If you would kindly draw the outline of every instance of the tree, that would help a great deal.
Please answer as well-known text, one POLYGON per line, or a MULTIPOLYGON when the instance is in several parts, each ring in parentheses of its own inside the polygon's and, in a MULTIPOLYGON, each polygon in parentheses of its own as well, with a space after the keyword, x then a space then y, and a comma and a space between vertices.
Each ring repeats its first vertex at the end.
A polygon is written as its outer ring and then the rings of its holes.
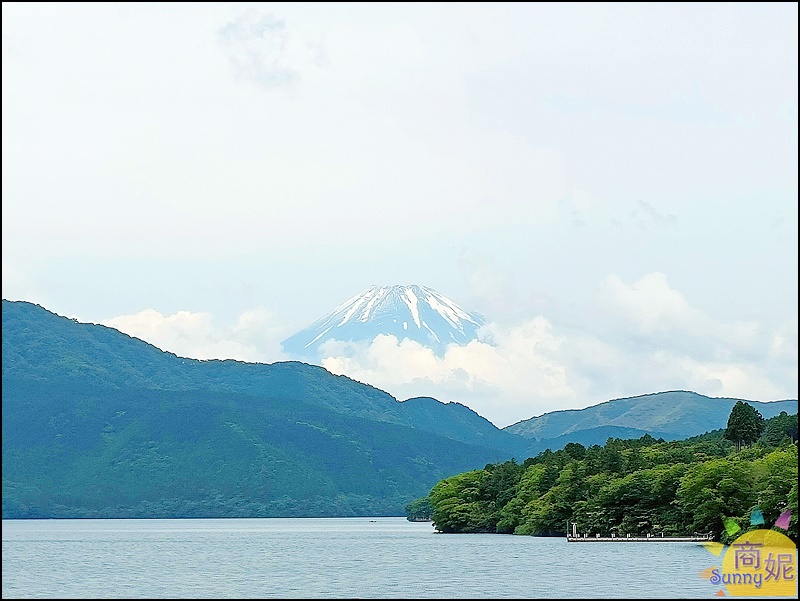
POLYGON ((798 427, 797 414, 789 415, 784 410, 778 415, 766 421, 764 433, 762 439, 768 446, 779 446, 787 441, 793 443, 797 438, 798 427))
POLYGON ((764 420, 762 415, 751 405, 742 401, 737 401, 731 411, 724 435, 725 439, 730 440, 736 443, 737 449, 741 448, 742 444, 751 444, 757 440, 761 435, 764 429, 764 420))
POLYGON ((765 431, 763 437, 765 443, 770 446, 777 447, 781 445, 788 437, 781 425, 777 420, 770 420, 766 425, 765 431))
POLYGON ((452 476, 440 481, 430 491, 429 498, 433 511, 432 516, 436 529, 442 532, 456 533, 461 532, 496 532, 496 521, 492 503, 481 500, 481 485, 488 476, 486 470, 475 470, 452 476))
POLYGON ((570 459, 575 460, 579 460, 584 458, 586 453, 585 447, 581 443, 570 442, 564 447, 563 451, 570 459))
POLYGON ((407 520, 412 521, 431 521, 432 519, 433 509, 427 496, 413 500, 405 506, 407 520))
POLYGON ((750 509, 757 501, 757 494, 754 487, 755 477, 752 462, 740 460, 714 459, 689 466, 686 473, 680 480, 676 493, 677 506, 690 518, 689 531, 702 532, 716 531, 720 526, 722 516, 741 517, 749 514, 750 509))

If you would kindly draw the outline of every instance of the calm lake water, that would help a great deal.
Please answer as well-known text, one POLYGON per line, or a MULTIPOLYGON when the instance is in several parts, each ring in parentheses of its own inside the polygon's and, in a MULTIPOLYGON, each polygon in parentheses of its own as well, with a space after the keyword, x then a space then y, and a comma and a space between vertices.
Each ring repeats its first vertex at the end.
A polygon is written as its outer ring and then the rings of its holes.
POLYGON ((411 523, 402 518, 311 518, 303 519, 79 520, 2 520, 2 598, 292 598, 573 598, 710 597, 720 589, 699 577, 700 571, 718 564, 718 559, 697 543, 567 543, 564 539, 501 535, 449 535, 436 533, 430 523, 411 523))

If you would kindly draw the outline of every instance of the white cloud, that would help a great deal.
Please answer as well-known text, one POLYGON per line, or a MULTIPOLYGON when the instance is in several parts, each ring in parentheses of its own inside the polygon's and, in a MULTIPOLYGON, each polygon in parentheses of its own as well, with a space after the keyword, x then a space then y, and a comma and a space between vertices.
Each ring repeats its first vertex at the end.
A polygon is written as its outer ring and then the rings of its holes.
MULTIPOLYGON (((450 345, 443 357, 416 342, 384 334, 364 342, 327 341, 321 348, 320 364, 329 370, 385 390, 401 400, 415 396, 432 396, 440 400, 462 402, 500 427, 549 411, 586 406, 614 398, 668 390, 692 390, 701 394, 763 400, 797 397, 797 319, 788 320, 772 332, 751 322, 727 323, 715 320, 691 306, 681 293, 670 286, 664 273, 650 273, 629 284, 612 274, 599 283, 595 303, 604 323, 586 322, 566 328, 540 315, 509 325, 490 323, 479 329, 478 338, 464 346, 450 345)), ((262 307, 241 312, 231 324, 221 326, 210 312, 179 311, 167 316, 151 308, 132 315, 123 315, 101 322, 179 355, 200 359, 227 358, 255 362, 287 360, 279 344, 290 332, 262 307)))
POLYGON ((699 362, 687 357, 679 360, 680 365, 687 371, 687 388, 694 390, 703 390, 712 395, 758 400, 775 400, 786 397, 785 392, 768 378, 760 366, 746 363, 699 362))
POLYGON ((490 420, 510 423, 550 408, 553 403, 574 400, 577 392, 568 384, 566 371, 559 359, 561 340, 552 334, 551 326, 545 318, 539 316, 511 328, 491 324, 481 329, 479 339, 464 346, 450 345, 442 358, 438 357, 430 350, 411 340, 398 341, 394 336, 379 335, 370 343, 347 343, 332 341, 322 347, 322 365, 331 372, 346 375, 389 391, 399 398, 421 395, 435 396, 441 400, 462 402, 490 420))
POLYGON ((146 341, 162 349, 181 356, 199 359, 233 359, 251 362, 272 362, 286 359, 278 342, 286 335, 283 327, 277 325, 272 315, 264 309, 254 309, 243 312, 232 326, 224 327, 218 326, 212 314, 205 312, 179 311, 172 315, 165 315, 153 309, 147 309, 132 315, 122 315, 100 322, 105 325, 146 341))
POLYGON ((600 283, 596 297, 599 306, 606 316, 616 320, 616 325, 626 325, 619 332, 627 332, 649 345, 694 354, 701 353, 710 358, 722 359, 741 358, 755 358, 763 355, 769 347, 770 337, 758 323, 745 321, 725 323, 716 321, 688 303, 681 293, 670 286, 664 273, 653 272, 630 284, 623 283, 618 276, 612 274, 600 283))
POLYGON ((677 327, 684 331, 703 324, 706 320, 701 313, 691 308, 681 294, 670 287, 663 273, 650 273, 630 285, 626 284, 616 275, 610 275, 599 285, 597 298, 601 305, 607 307, 613 313, 631 322, 639 333, 647 335, 677 327))
POLYGON ((629 326, 605 331, 587 323, 580 333, 557 327, 541 315, 508 327, 492 322, 479 330, 479 339, 464 346, 451 345, 442 358, 415 342, 382 335, 367 343, 330 341, 321 348, 321 364, 329 370, 384 389, 401 399, 421 395, 462 402, 501 427, 548 411, 582 407, 614 398, 670 390, 692 390, 701 394, 767 400, 796 396, 797 379, 796 356, 798 324, 789 322, 771 335, 762 334, 757 323, 719 323, 689 305, 681 293, 670 287, 664 274, 650 273, 630 285, 613 275, 605 279, 598 288, 597 303, 605 313, 629 326))

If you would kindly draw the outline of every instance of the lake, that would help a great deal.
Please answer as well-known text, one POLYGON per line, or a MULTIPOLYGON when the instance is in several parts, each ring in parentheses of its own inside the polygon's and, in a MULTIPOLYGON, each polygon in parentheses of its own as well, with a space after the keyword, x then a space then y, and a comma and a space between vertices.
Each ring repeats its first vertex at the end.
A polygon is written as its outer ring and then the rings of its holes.
POLYGON ((2 520, 2 598, 355 598, 574 598, 711 597, 718 589, 698 575, 720 561, 697 543, 568 543, 562 538, 477 534, 437 534, 430 523, 412 523, 399 518, 382 518, 102 520, 2 520))

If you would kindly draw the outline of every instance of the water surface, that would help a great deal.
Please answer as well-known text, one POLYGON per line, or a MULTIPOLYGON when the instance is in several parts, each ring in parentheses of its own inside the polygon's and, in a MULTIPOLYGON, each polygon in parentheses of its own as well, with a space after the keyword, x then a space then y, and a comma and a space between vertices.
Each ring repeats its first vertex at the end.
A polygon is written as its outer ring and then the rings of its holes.
POLYGON ((270 519, 84 520, 2 520, 2 598, 396 598, 709 598, 718 590, 698 574, 720 561, 697 543, 568 543, 563 539, 481 534, 448 535, 436 533, 430 523, 412 523, 402 518, 330 518, 270 519))

